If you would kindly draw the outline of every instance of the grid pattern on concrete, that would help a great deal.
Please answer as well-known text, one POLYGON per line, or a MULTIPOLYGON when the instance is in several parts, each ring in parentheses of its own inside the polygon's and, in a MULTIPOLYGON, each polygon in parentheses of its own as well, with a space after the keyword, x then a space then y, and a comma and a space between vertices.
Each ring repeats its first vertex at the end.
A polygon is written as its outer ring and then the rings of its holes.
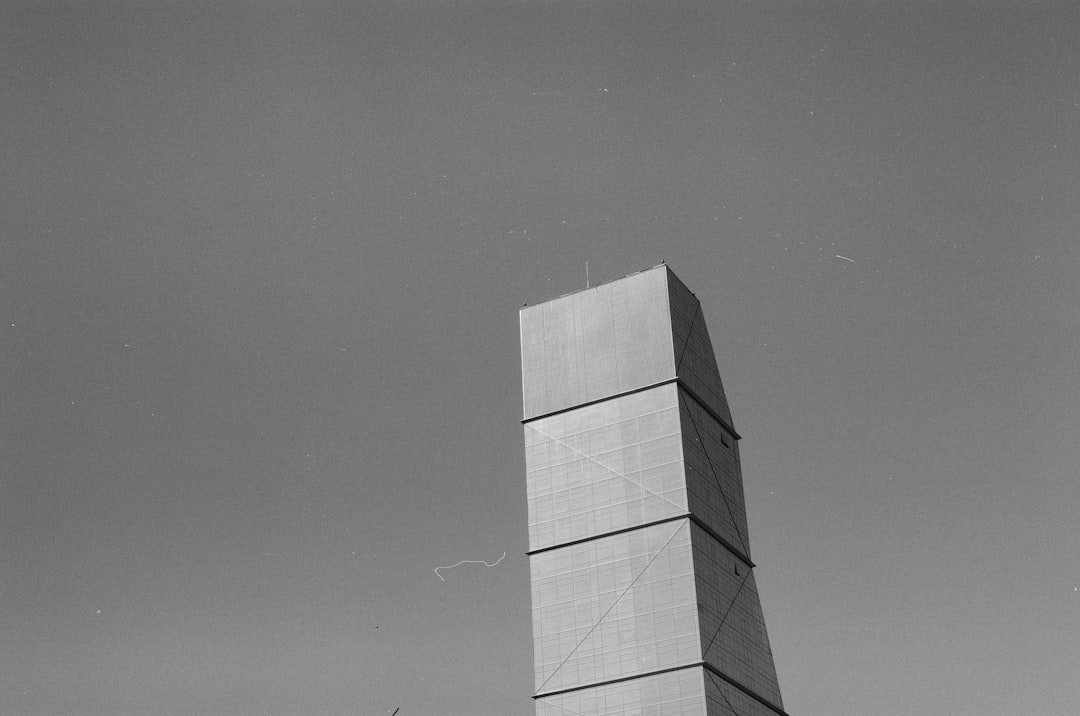
POLYGON ((520 321, 522 356, 524 416, 526 420, 658 383, 675 377, 666 270, 659 268, 521 310, 520 321))
POLYGON ((690 511, 699 519, 730 544, 741 550, 745 557, 750 558, 743 489, 740 473, 737 442, 727 434, 724 428, 694 400, 684 396, 680 401, 680 415, 684 439, 683 446, 690 511))
MULTIPOLYGON (((778 705, 780 711, 771 708, 706 669, 705 674, 705 697, 707 709, 705 713, 711 716, 775 716, 782 711, 782 706, 778 705)), ((644 716, 644 712, 639 712, 639 716, 644 716)))
POLYGON ((754 576, 736 556, 694 525, 692 531, 695 576, 697 587, 697 603, 704 661, 729 676, 772 703, 782 708, 781 696, 754 576))
POLYGON ((537 715, 658 714, 669 716, 784 713, 751 564, 737 440, 699 302, 664 265, 660 267, 521 311, 521 332, 536 702, 537 715))
POLYGON ((682 458, 683 442, 676 385, 670 384, 533 421, 525 425, 530 551, 652 522, 687 513, 686 483, 682 458))
POLYGON ((610 684, 544 697, 537 700, 536 716, 619 716, 653 714, 667 716, 699 716, 705 712, 707 694, 702 667, 698 666, 670 672, 642 677, 638 679, 610 684))
POLYGON ((668 668, 701 660, 701 643, 698 623, 689 520, 685 518, 572 545, 534 555, 531 560, 535 674, 536 690, 541 693, 668 668))
POLYGON ((707 327, 698 300, 674 275, 669 272, 669 299, 676 371, 681 383, 694 393, 706 405, 731 426, 732 421, 722 382, 720 377, 707 327))

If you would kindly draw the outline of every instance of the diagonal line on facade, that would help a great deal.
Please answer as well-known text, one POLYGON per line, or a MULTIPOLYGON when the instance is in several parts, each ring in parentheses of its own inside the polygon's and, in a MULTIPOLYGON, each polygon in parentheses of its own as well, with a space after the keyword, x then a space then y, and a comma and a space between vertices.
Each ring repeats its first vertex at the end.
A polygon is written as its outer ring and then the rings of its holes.
POLYGON ((619 602, 647 570, 655 560, 667 547, 671 541, 689 521, 683 521, 679 525, 650 558, 642 569, 616 598, 608 608, 581 639, 548 676, 536 689, 537 693, 541 692, 543 688, 566 663, 569 659, 611 612, 619 602))
POLYGON ((565 712, 577 716, 588 716, 588 715, 578 711, 572 709, 559 703, 555 703, 551 701, 548 701, 543 703, 546 706, 552 707, 560 709, 565 712))
POLYGON ((708 644, 702 652, 702 659, 706 659, 708 652, 710 651, 726 620, 733 608, 743 587, 748 580, 752 573, 752 570, 748 570, 746 575, 740 583, 728 606, 721 619, 708 644))
POLYGON ((636 481, 626 475, 603 463, 594 457, 579 449, 559 438, 538 428, 530 424, 525 427, 531 429, 569 449, 574 453, 598 465, 605 470, 625 480, 643 491, 664 501, 679 509, 682 512, 686 511, 687 507, 676 503, 664 496, 650 489, 643 484, 636 481))
POLYGON ((739 716, 738 713, 729 700, 728 700, 721 684, 713 673, 707 669, 703 670, 709 675, 724 701, 731 712, 735 716, 739 716))
POLYGON ((686 337, 678 355, 676 362, 676 375, 678 375, 692 333, 694 325, 700 311, 700 302, 696 302, 695 311, 687 331, 686 337))
POLYGON ((745 554, 749 554, 749 549, 734 516, 729 502, 725 494, 705 442, 698 428, 697 423, 693 416, 693 411, 688 401, 687 403, 687 414, 694 429, 695 434, 707 461, 710 473, 718 489, 734 529, 745 554))
POLYGON ((589 716, 582 712, 576 711, 570 708, 558 703, 549 702, 545 702, 545 705, 552 706, 568 713, 573 714, 576 716, 589 716))

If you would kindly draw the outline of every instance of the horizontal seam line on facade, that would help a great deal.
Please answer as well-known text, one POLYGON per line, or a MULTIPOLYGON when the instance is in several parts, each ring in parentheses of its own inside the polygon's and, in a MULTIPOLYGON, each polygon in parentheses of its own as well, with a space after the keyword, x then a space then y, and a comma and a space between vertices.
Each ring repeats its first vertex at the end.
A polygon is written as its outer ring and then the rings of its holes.
POLYGON ((692 668, 701 667, 734 687, 780 716, 789 716, 783 709, 775 705, 753 690, 737 681, 706 661, 702 660, 690 663, 609 679, 534 694, 532 699, 538 699, 634 680, 692 668))
POLYGON ((675 377, 652 384, 578 404, 532 417, 523 419, 519 422, 525 424, 581 408, 587 407, 610 400, 616 399, 665 385, 677 382, 679 378, 675 377))
POLYGON ((686 384, 684 380, 678 377, 674 377, 656 383, 607 396, 528 418, 523 418, 520 423, 525 424, 581 408, 587 407, 610 400, 616 399, 673 383, 677 383, 680 388, 737 440, 741 440, 742 436, 725 419, 720 416, 709 406, 692 390, 686 384))
POLYGON ((686 669, 704 666, 706 662, 699 661, 685 664, 609 679, 534 694, 532 699, 538 699, 591 688, 609 685, 686 669))
POLYGON ((718 414, 708 405, 691 389, 686 384, 683 380, 677 378, 678 387, 681 389, 691 398, 707 413, 720 424, 722 428, 733 436, 737 440, 743 439, 726 420, 718 414))
POLYGON ((738 558, 745 564, 752 569, 757 565, 751 561, 741 550, 731 544, 695 515, 689 512, 688 516, 691 521, 738 558))
POLYGON ((598 539, 617 535, 636 530, 650 527, 681 519, 694 518, 689 512, 679 514, 667 517, 650 522, 640 524, 626 527, 611 531, 585 537, 544 547, 526 551, 526 555, 530 556, 560 548, 579 544, 598 539))
POLYGON ((729 543, 698 517, 689 511, 657 520, 602 533, 526 551, 525 555, 529 556, 598 539, 617 535, 631 531, 650 527, 681 519, 688 519, 696 525, 751 569, 757 566, 743 552, 729 543))
POLYGON ((725 674, 717 668, 704 660, 702 663, 705 669, 741 691, 772 711, 781 716, 789 716, 784 710, 769 701, 748 687, 740 683, 733 678, 725 674))

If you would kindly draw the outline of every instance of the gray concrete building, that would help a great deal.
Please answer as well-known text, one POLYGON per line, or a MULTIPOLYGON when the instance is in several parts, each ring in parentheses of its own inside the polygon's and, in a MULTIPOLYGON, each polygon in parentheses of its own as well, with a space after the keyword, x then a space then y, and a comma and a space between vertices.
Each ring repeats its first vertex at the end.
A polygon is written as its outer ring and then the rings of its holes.
POLYGON ((785 714, 753 573, 747 530, 738 441, 698 300, 664 264, 651 269, 520 310, 536 705, 537 716, 652 714, 674 716, 785 714))

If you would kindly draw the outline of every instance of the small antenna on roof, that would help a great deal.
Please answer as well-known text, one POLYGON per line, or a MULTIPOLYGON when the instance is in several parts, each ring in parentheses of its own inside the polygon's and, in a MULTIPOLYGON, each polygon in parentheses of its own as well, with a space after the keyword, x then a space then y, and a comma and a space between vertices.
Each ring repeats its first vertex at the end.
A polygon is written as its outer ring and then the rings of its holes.
POLYGON ((589 280, 589 271, 588 262, 587 259, 585 263, 586 273, 586 283, 587 289, 590 285, 589 280))

